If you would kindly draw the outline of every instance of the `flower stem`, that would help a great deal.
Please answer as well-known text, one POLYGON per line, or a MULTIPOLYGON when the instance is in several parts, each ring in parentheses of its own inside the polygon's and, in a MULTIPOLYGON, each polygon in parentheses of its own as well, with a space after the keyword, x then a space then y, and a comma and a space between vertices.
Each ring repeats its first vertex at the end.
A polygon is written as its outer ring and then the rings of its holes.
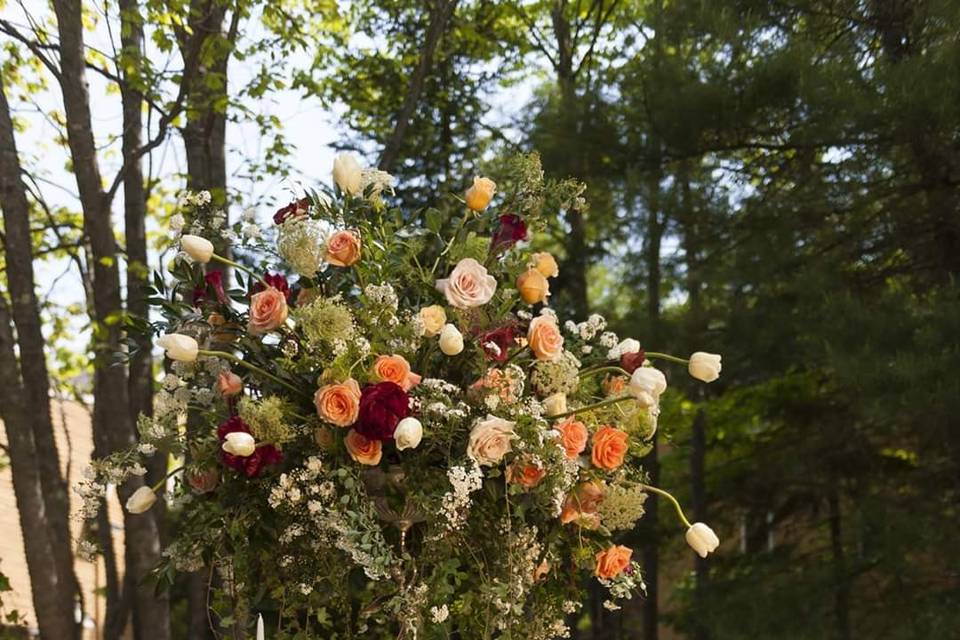
POLYGON ((255 272, 251 269, 239 263, 233 261, 214 253, 211 258, 221 263, 246 272, 256 278, 265 286, 269 287, 270 285, 264 280, 262 276, 255 272))
POLYGON ((630 376, 631 374, 621 367, 610 365, 612 366, 598 366, 592 367, 582 370, 579 374, 580 378, 591 376, 595 374, 609 371, 610 372, 614 372, 618 375, 630 376))
POLYGON ((227 359, 269 379, 301 396, 307 397, 302 391, 291 384, 259 367, 256 366, 231 353, 221 351, 199 350, 198 353, 203 355, 219 357, 227 359))
POLYGON ((656 352, 650 352, 648 351, 644 353, 647 358, 661 359, 682 364, 688 364, 689 360, 681 358, 668 354, 656 352))
POLYGON ((679 503, 675 497, 666 491, 650 485, 639 483, 639 485, 645 490, 667 498, 673 505, 682 523, 689 529, 692 525, 686 517, 679 503))
POLYGON ((633 400, 633 396, 620 396, 620 397, 609 399, 596 403, 577 408, 560 414, 548 416, 551 419, 557 419, 567 417, 582 412, 605 407, 624 402, 633 400))
POLYGON ((177 467, 169 472, 160 480, 150 487, 155 492, 159 491, 160 489, 172 475, 181 471, 185 469, 185 465, 182 465, 177 467))

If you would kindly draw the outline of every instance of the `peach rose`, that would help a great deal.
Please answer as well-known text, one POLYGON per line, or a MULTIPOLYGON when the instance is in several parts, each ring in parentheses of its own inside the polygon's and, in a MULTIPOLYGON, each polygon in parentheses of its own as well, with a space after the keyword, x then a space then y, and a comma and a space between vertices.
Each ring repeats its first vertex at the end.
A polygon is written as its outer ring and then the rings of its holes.
POLYGON ((531 268, 519 276, 516 282, 517 289, 521 298, 528 304, 537 304, 545 301, 550 293, 548 280, 540 271, 531 268))
POLYGON ((496 189, 496 183, 491 179, 484 177, 475 177, 472 186, 467 189, 464 196, 465 202, 470 209, 476 212, 484 211, 492 199, 496 189))
POLYGON ((567 496, 562 507, 560 518, 563 524, 575 522, 583 528, 594 529, 598 527, 601 522, 597 513, 599 505, 603 499, 603 486, 595 482, 586 482, 579 485, 573 493, 567 496))
POLYGON ((594 435, 591 459, 594 466, 610 471, 615 469, 622 465, 629 445, 628 433, 610 426, 602 426, 594 435))
POLYGON ((505 454, 511 451, 512 441, 515 437, 514 427, 515 423, 489 414, 485 419, 478 420, 471 430, 468 445, 468 456, 479 464, 485 466, 492 466, 499 463, 505 454))
POLYGON ((374 466, 380 463, 382 455, 382 446, 380 441, 369 439, 352 429, 347 434, 344 441, 348 452, 352 459, 360 464, 374 466))
POLYGON ((361 391, 356 379, 348 378, 345 382, 326 385, 318 389, 313 397, 317 413, 323 420, 340 427, 348 427, 357 421, 361 391))
POLYGON ((554 257, 549 252, 539 252, 533 254, 530 263, 530 267, 537 270, 545 277, 557 277, 559 274, 559 267, 554 257))
POLYGON ((218 376, 216 387, 218 392, 224 397, 229 397, 239 394, 243 388, 243 383, 241 378, 235 373, 228 371, 222 371, 218 376))
POLYGON ((248 323, 248 331, 253 335, 263 335, 280 327, 287 320, 288 310, 285 294, 274 287, 270 287, 253 295, 250 302, 250 313, 248 323))
POLYGON ((610 579, 618 575, 631 565, 632 550, 627 547, 620 545, 615 545, 597 553, 595 557, 596 562, 595 571, 596 576, 603 579, 610 579))
POLYGON ((381 355, 375 360, 372 370, 373 377, 378 381, 387 381, 392 382, 400 386, 404 391, 408 391, 421 382, 421 376, 412 372, 409 363, 403 356, 397 355, 381 355))
POLYGON ((436 288, 445 295, 449 303, 455 308, 466 309, 483 305, 490 301, 497 287, 496 279, 488 273, 487 269, 473 258, 465 258, 459 262, 447 278, 436 280, 436 288))
POLYGON ((507 468, 507 481, 518 484, 527 489, 535 487, 546 476, 546 469, 527 461, 516 461, 507 468))
POLYGON ((332 265, 343 267, 349 267, 359 261, 361 253, 361 243, 359 235, 355 231, 349 230, 340 230, 331 235, 327 241, 325 260, 332 265))
POLYGON ((585 450, 589 435, 586 427, 583 422, 576 420, 573 415, 553 427, 560 432, 561 436, 560 442, 568 459, 574 459, 585 450))
POLYGON ((538 360, 556 361, 562 356, 564 340, 554 320, 550 317, 541 315, 532 320, 529 327, 527 337, 529 346, 538 360))
POLYGON ((607 396, 615 396, 623 393, 626 388, 627 380, 624 376, 607 376, 602 383, 603 390, 607 396))

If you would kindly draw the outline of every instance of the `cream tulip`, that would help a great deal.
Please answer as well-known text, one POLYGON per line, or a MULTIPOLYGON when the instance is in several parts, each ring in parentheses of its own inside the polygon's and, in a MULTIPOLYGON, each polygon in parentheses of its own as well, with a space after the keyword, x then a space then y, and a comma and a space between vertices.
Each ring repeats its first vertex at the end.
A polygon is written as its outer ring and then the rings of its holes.
POLYGON ((441 350, 445 355, 454 356, 462 352, 464 348, 464 342, 462 334, 455 325, 448 323, 443 328, 439 336, 439 345, 441 350))
POLYGON ((703 523, 697 522, 692 525, 686 532, 685 537, 688 544, 701 558, 706 558, 708 554, 714 551, 719 545, 719 538, 709 526, 703 523))
POLYGON ((157 340, 157 344, 165 350, 167 357, 175 361, 188 362, 192 362, 196 360, 198 356, 199 346, 196 340, 188 335, 174 333, 162 336, 157 340))
POLYGON ((423 434, 422 423, 414 417, 408 417, 401 420, 397 425, 393 435, 398 450, 414 449, 420 444, 423 434))
POLYGON ((721 355, 704 352, 695 352, 690 357, 688 365, 688 371, 691 376, 704 382, 709 383, 719 378, 721 370, 721 355))
POLYGON ((256 631, 256 640, 265 640, 265 628, 263 618, 261 613, 258 616, 256 631))
POLYGON ((361 191, 362 179, 362 169, 354 154, 344 152, 337 155, 334 161, 333 170, 333 179, 342 192, 349 195, 359 195, 361 191))
POLYGON ((629 393, 643 406, 652 407, 658 405, 660 395, 667 389, 667 383, 664 374, 660 371, 652 367, 639 367, 633 373, 627 387, 629 393))
POLYGON ((202 263, 208 263, 211 259, 214 253, 214 246, 210 241, 200 236, 192 235, 187 235, 181 236, 181 249, 191 257, 195 262, 202 263))
POLYGON ((128 499, 125 506, 128 512, 132 514, 141 514, 149 510, 157 500, 157 495, 150 486, 140 486, 128 499))
POLYGON ((240 457, 248 457, 254 453, 256 449, 256 442, 254 438, 251 434, 245 432, 235 431, 226 434, 222 447, 225 452, 240 457))

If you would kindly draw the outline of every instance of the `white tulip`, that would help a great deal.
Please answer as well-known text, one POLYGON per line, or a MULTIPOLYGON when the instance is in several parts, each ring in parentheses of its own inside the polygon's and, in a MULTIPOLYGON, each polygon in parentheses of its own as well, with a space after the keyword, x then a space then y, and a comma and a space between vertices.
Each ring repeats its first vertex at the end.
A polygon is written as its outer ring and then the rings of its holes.
POLYGON ((443 328, 439 336, 439 343, 441 351, 446 355, 451 356, 457 355, 463 351, 464 347, 464 342, 462 334, 455 325, 447 323, 443 328))
POLYGON ((659 402, 659 397, 667 389, 667 383, 664 374, 660 371, 652 367, 639 367, 634 372, 628 385, 628 392, 642 405, 650 407, 656 406, 659 402))
POLYGON ((561 392, 557 392, 549 396, 543 400, 543 404, 547 417, 567 413, 567 398, 565 393, 561 392))
POLYGON ((188 335, 174 333, 162 336, 157 340, 157 344, 165 350, 167 357, 173 360, 184 362, 192 362, 196 360, 198 356, 199 346, 196 340, 188 335))
POLYGON ((612 360, 616 360, 629 353, 638 353, 641 349, 641 345, 638 340, 631 338, 626 338, 617 345, 609 350, 608 354, 608 358, 612 360))
POLYGON ((411 417, 406 417, 398 423, 393 436, 398 450, 414 449, 420 444, 423 434, 423 430, 421 422, 415 418, 411 417))
POLYGON ((705 558, 719 546, 719 538, 709 526, 703 523, 697 522, 692 525, 687 531, 685 535, 686 540, 689 545, 700 557, 705 558))
POLYGON ((150 486, 142 486, 135 491, 128 499, 125 506, 128 512, 132 514, 142 514, 150 509, 157 499, 157 495, 150 486))
POLYGON ((362 178, 362 169, 359 163, 353 154, 344 152, 337 155, 334 161, 333 172, 333 179, 343 193, 350 195, 357 195, 361 192, 362 178))
POLYGON ((259 614, 258 617, 256 632, 256 640, 265 640, 265 631, 264 622, 261 614, 259 614))
POLYGON ((721 355, 704 352, 695 352, 690 357, 688 367, 688 371, 691 376, 697 379, 707 383, 711 382, 719 378, 721 370, 721 355))
POLYGON ((225 439, 222 445, 222 449, 226 452, 239 457, 247 457, 253 454, 256 449, 256 442, 253 436, 249 433, 236 431, 226 434, 225 439))
POLYGON ((211 259, 214 252, 214 246, 210 241, 202 237, 188 234, 181 237, 181 249, 189 255, 195 262, 202 263, 208 263, 211 259))

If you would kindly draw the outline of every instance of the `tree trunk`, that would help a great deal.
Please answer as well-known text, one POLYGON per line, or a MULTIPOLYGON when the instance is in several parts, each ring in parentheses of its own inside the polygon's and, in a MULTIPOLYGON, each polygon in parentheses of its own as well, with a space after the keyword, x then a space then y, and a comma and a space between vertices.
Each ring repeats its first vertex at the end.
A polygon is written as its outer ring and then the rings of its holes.
POLYGON ((391 171, 397 161, 410 121, 420 102, 426 80, 429 76, 438 45, 458 4, 458 0, 431 0, 429 3, 427 28, 417 65, 410 77, 401 107, 394 125, 394 130, 387 141, 380 157, 379 168, 384 171, 391 171))
POLYGON ((8 285, 10 289, 12 314, 0 292, 0 394, 0 417, 4 422, 8 441, 14 486, 31 580, 34 603, 42 638, 79 638, 79 629, 74 621, 74 610, 79 592, 73 566, 66 481, 61 474, 49 406, 49 385, 37 299, 35 295, 28 204, 25 188, 20 178, 21 172, 9 107, 0 75, 0 205, 3 211, 8 285), (16 324, 19 342, 15 345, 11 321, 16 324))
MULTIPOLYGON (((121 320, 124 313, 117 260, 118 250, 113 233, 110 204, 103 190, 92 123, 86 77, 81 6, 77 0, 55 0, 54 5, 58 26, 60 57, 60 81, 66 118, 70 153, 84 218, 84 229, 90 245, 93 261, 95 363, 94 384, 94 431, 112 451, 134 446, 137 440, 131 409, 126 368, 113 361, 114 355, 122 350, 121 320)), ((169 637, 169 614, 166 597, 154 595, 154 590, 146 580, 150 570, 160 561, 160 541, 156 522, 152 516, 132 515, 124 512, 127 570, 136 587, 133 598, 134 632, 136 640, 164 640, 169 637)), ((143 478, 133 477, 117 489, 122 503, 143 483, 143 478)))
POLYGON ((836 636, 838 640, 851 640, 852 634, 849 619, 850 598, 846 572, 846 566, 845 553, 842 534, 842 518, 839 494, 835 487, 830 490, 828 497, 829 521, 834 583, 834 615, 836 627, 836 636))

